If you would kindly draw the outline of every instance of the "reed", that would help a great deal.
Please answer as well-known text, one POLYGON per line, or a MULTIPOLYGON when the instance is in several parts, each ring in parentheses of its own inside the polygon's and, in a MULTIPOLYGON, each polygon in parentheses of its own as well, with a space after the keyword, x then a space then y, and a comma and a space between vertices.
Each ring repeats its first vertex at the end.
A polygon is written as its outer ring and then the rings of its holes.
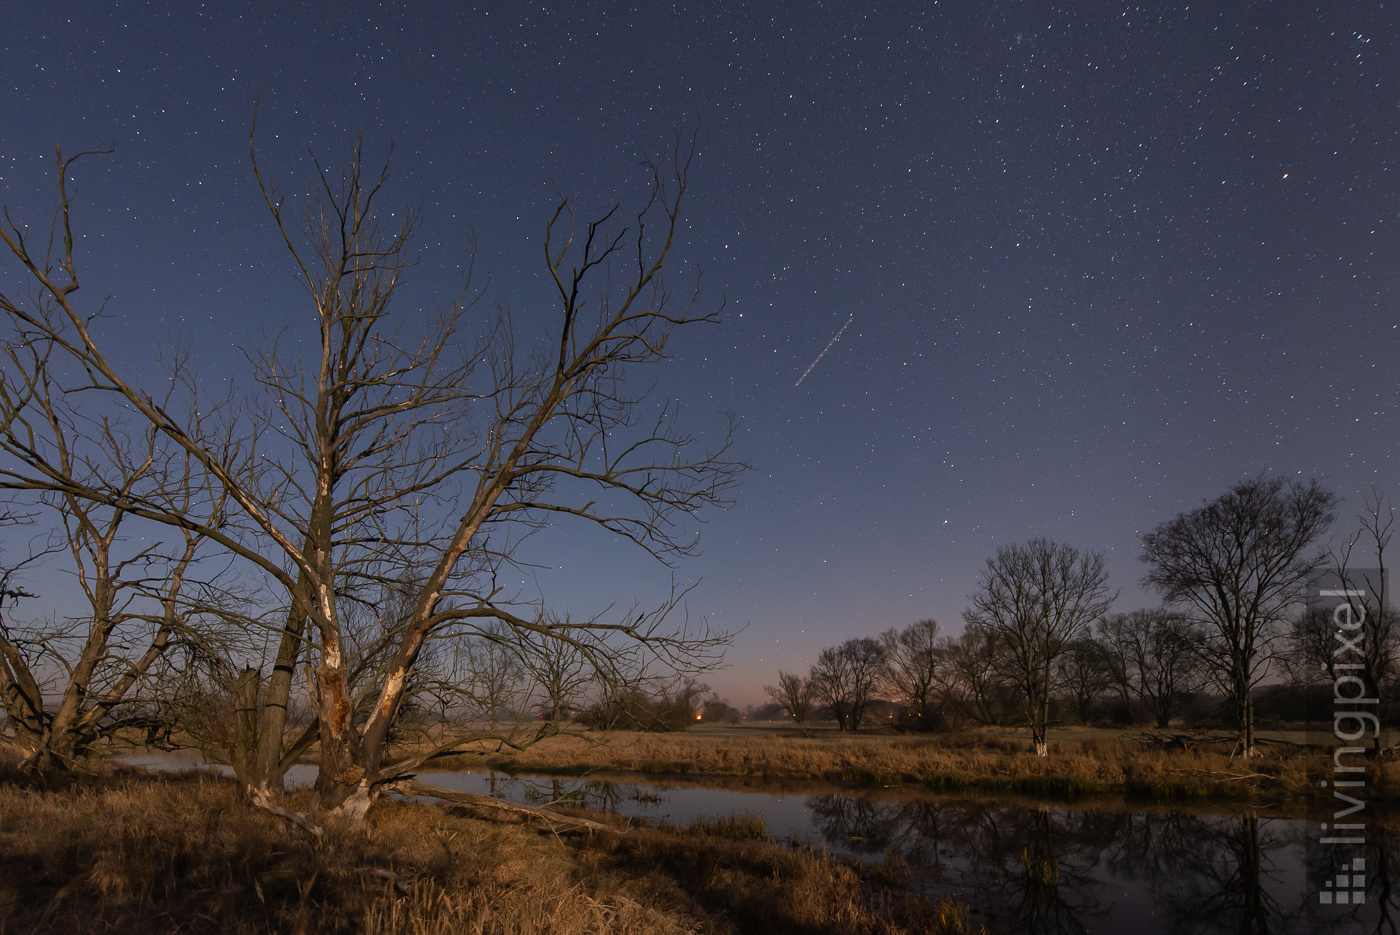
MULTIPOLYGON (((443 935, 450 933, 700 933, 786 932, 847 933, 972 932, 964 907, 911 897, 881 874, 813 850, 770 844, 748 815, 690 829, 640 828, 566 839, 539 833, 526 825, 479 821, 459 809, 384 800, 371 809, 365 829, 330 828, 321 844, 281 819, 249 806, 232 783, 203 773, 158 777, 113 770, 102 775, 55 777, 36 783, 0 775, 0 932, 342 933, 349 932, 443 935)), ((309 809, 309 793, 298 793, 292 804, 309 809)))
MULTIPOLYGON (((1058 740, 1052 731, 1050 757, 1035 757, 1024 740, 1010 732, 992 731, 952 735, 841 734, 834 731, 812 731, 806 737, 764 728, 700 729, 682 734, 618 732, 573 732, 550 738, 515 755, 486 754, 458 759, 458 765, 488 765, 511 772, 582 774, 592 771, 631 771, 657 775, 703 775, 764 780, 816 779, 862 786, 916 784, 942 791, 976 789, 992 792, 1006 791, 1052 798, 1076 798, 1105 794, 1164 799, 1184 798, 1265 799, 1295 802, 1319 796, 1317 777, 1329 767, 1326 751, 1283 741, 1263 745, 1264 755, 1247 760, 1230 756, 1230 742, 1202 743, 1183 750, 1148 744, 1132 733, 1102 731, 1098 736, 1082 730, 1058 740)), ((1373 765, 1372 788, 1381 797, 1400 791, 1400 763, 1389 760, 1373 765)))

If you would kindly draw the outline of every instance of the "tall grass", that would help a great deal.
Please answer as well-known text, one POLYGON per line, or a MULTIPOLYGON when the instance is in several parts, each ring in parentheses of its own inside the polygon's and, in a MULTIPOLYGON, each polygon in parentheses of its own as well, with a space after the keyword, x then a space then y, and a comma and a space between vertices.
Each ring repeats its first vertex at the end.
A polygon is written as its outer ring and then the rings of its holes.
MULTIPOLYGON (((801 778, 880 786, 914 783, 945 791, 976 789, 1066 798, 1113 793, 1160 799, 1203 797, 1268 798, 1290 801, 1315 798, 1320 792, 1315 776, 1326 767, 1325 752, 1284 745, 1268 746, 1264 756, 1249 760, 1229 757, 1230 743, 1203 744, 1184 751, 1147 745, 1129 735, 1055 742, 1053 732, 1050 757, 1034 757, 1023 739, 995 731, 957 735, 855 735, 821 732, 803 738, 765 729, 661 735, 629 732, 565 734, 544 741, 519 754, 487 758, 491 765, 512 771, 581 773, 590 770, 615 770, 779 780, 801 778)), ((1374 767, 1386 775, 1372 777, 1372 786, 1400 791, 1400 762, 1374 767)))
MULTIPOLYGON (((755 829, 741 816, 726 824, 729 836, 713 827, 635 830, 567 839, 541 834, 527 826, 481 822, 456 809, 384 800, 370 811, 367 829, 330 828, 322 845, 284 821, 249 806, 231 782, 203 775, 160 777, 119 773, 29 785, 0 777, 0 933, 133 932, 244 933, 402 933, 406 935, 461 933, 672 933, 787 932, 842 933, 971 932, 960 907, 911 898, 882 877, 818 853, 746 839, 755 829)), ((305 792, 292 804, 309 809, 305 792)))

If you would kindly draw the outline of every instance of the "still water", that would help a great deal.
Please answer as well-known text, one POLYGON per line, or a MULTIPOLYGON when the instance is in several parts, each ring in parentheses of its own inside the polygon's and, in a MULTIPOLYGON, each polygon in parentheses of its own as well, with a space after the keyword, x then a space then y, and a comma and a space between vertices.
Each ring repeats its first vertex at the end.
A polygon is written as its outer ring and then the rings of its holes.
MULTIPOLYGON (((1170 809, 1107 803, 1064 805, 1009 798, 924 794, 902 789, 862 791, 813 784, 791 793, 671 781, 637 781, 634 775, 569 779, 473 771, 425 773, 420 778, 435 785, 531 804, 555 802, 657 822, 685 825, 696 819, 748 813, 761 816, 773 841, 805 843, 869 863, 904 862, 912 888, 934 896, 947 896, 972 906, 973 919, 1000 933, 1091 933, 1095 935, 1175 935, 1187 933, 1336 933, 1398 933, 1400 896, 1391 885, 1400 875, 1400 829, 1372 821, 1365 846, 1344 851, 1319 844, 1318 824, 1275 815, 1270 808, 1170 809), (1348 905, 1320 905, 1320 892, 1345 887, 1348 905)), ((128 763, 162 769, 199 767, 201 761, 160 756, 123 758, 128 763)), ((313 781, 316 767, 300 765, 288 775, 289 786, 313 781)))
POLYGON ((896 854, 909 869, 911 885, 926 894, 952 897, 973 907, 973 919, 1004 933, 1093 933, 1097 935, 1175 935, 1183 933, 1394 933, 1400 913, 1400 894, 1391 891, 1392 874, 1400 873, 1400 835, 1378 826, 1371 830, 1357 884, 1365 885, 1362 905, 1320 905, 1321 885, 1337 882, 1339 854, 1317 843, 1317 824, 1271 816, 1268 808, 1232 812, 1051 804, 981 797, 921 795, 898 789, 863 793, 844 789, 787 794, 681 783, 635 782, 632 777, 577 780, 477 772, 424 774, 424 781, 535 805, 565 799, 576 805, 654 821, 685 824, 697 818, 747 813, 761 815, 773 840, 804 842, 871 863, 883 863, 896 854))

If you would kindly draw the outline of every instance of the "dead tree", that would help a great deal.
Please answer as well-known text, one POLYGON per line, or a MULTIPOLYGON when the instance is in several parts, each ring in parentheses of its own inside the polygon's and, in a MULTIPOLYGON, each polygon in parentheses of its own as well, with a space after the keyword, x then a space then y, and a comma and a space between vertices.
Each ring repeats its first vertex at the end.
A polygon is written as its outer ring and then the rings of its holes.
POLYGON ((203 536, 192 528, 144 526, 123 504, 139 501, 191 516, 204 527, 221 528, 227 503, 221 491, 208 489, 197 466, 183 453, 163 447, 161 432, 143 421, 134 426, 101 410, 99 402, 60 390, 50 366, 55 343, 42 333, 23 330, 3 350, 6 367, 0 373, 0 449, 10 460, 0 471, 0 487, 36 494, 39 510, 55 518, 54 528, 71 560, 70 570, 88 605, 81 617, 24 623, 11 619, 0 627, 0 687, 27 768, 71 767, 100 738, 139 721, 152 728, 153 675, 174 643, 190 638, 189 619, 196 604, 210 600, 218 575, 200 580, 203 536), (174 542, 151 541, 150 532, 162 533, 174 542), (102 498, 86 497, 84 490, 101 490, 102 498))
MULTIPOLYGON (((318 167, 319 197, 306 208, 299 233, 254 161, 255 174, 314 312, 318 352, 306 361, 275 345, 254 361, 282 442, 257 449, 260 469, 250 473, 187 411, 182 415, 130 380, 103 351, 90 317, 75 305, 78 280, 66 183, 72 159, 59 161, 59 248, 47 256, 31 251, 27 230, 14 223, 0 235, 38 288, 35 303, 0 297, 0 307, 16 325, 52 340, 90 382, 154 426, 221 490, 244 532, 234 536, 187 513, 88 488, 74 494, 123 507, 134 515, 193 530, 282 586, 290 599, 283 644, 261 710, 285 710, 292 669, 303 658, 311 667, 321 758, 317 789, 324 807, 360 819, 382 786, 459 741, 392 762, 386 745, 420 657, 431 639, 503 622, 518 640, 569 639, 496 583, 523 533, 568 520, 587 522, 632 541, 664 562, 689 554, 697 542, 686 521, 723 499, 744 465, 727 458, 732 429, 716 448, 704 452, 678 427, 676 406, 665 402, 643 422, 648 393, 627 391, 626 370, 665 359, 676 328, 717 318, 699 308, 697 291, 681 301, 664 286, 662 271, 674 244, 694 148, 678 142, 667 165, 649 165, 650 191, 630 229, 614 224, 618 207, 579 227, 573 198, 562 199, 545 229, 544 260, 557 290, 560 312, 551 347, 543 356, 518 345, 508 315, 474 343, 463 339, 476 296, 467 285, 457 303, 414 337, 392 328, 390 302, 410 261, 405 251, 417 219, 411 211, 394 231, 383 232, 376 202, 389 176, 365 172, 359 145, 339 178, 318 167), (354 703, 339 595, 403 577, 405 569, 418 569, 410 611, 364 709, 354 703)), ((673 619, 679 597, 652 611, 586 626, 592 633, 620 638, 676 665, 704 667, 728 638, 673 619)), ((280 751, 282 735, 267 718, 261 732, 280 751)), ((232 454, 246 458, 249 442, 232 454)))

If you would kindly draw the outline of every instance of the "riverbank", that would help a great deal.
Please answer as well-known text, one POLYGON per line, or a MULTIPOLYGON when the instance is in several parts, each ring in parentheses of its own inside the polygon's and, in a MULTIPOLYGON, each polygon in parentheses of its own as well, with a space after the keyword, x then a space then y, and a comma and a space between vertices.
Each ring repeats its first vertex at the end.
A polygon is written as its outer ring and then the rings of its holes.
MULTIPOLYGON (((1304 745, 1295 734, 1264 735, 1260 756, 1248 760, 1231 756, 1230 740, 1198 741, 1173 748, 1150 742, 1140 732, 1077 730, 1052 733, 1050 757, 1037 757, 1014 731, 918 735, 877 732, 853 735, 821 730, 804 732, 758 728, 701 727, 680 734, 570 731, 511 754, 487 749, 443 763, 442 768, 487 766, 507 772, 570 775, 599 771, 640 773, 645 775, 708 776, 774 781, 809 779, 857 785, 917 785, 937 791, 1011 792, 1051 798, 1113 795, 1169 801, 1202 799, 1253 800, 1302 805, 1327 798, 1318 781, 1331 769, 1330 750, 1304 745)), ((1400 763, 1388 759, 1369 765, 1370 801, 1400 801, 1400 763)))
MULTIPOLYGON (((616 933, 768 932, 841 933, 972 932, 958 906, 911 898, 899 886, 898 873, 833 859, 820 852, 754 841, 743 822, 708 822, 689 828, 640 828, 562 837, 526 825, 481 820, 463 809, 383 799, 372 808, 364 830, 326 828, 327 839, 320 843, 286 821, 249 805, 232 782, 203 773, 160 776, 109 767, 96 773, 31 782, 0 775, 0 930, 31 932, 111 931, 115 932, 302 933, 363 932, 432 935, 461 932, 616 933)), ((292 808, 310 809, 309 791, 293 793, 292 808)), ((589 812, 594 821, 618 821, 589 812)))

